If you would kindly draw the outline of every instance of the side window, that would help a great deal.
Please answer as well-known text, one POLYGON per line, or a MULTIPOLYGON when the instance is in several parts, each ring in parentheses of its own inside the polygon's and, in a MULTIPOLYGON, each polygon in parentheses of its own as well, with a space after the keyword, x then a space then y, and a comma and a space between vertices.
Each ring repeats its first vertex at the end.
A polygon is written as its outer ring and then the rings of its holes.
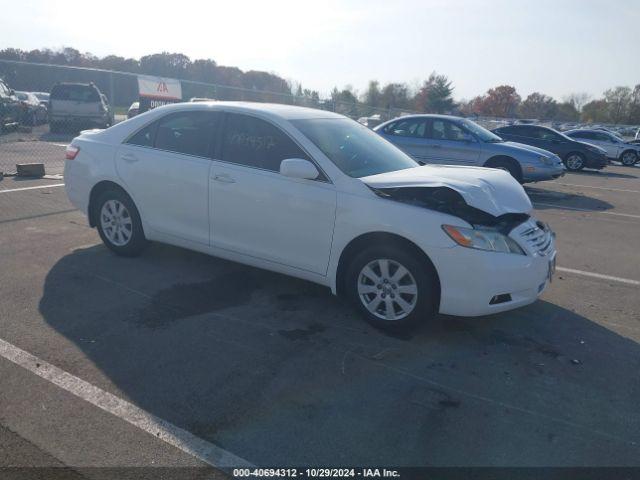
POLYGON ((159 120, 155 140, 155 148, 183 154, 205 157, 209 157, 210 147, 214 139, 220 114, 216 112, 195 111, 171 114, 159 120))
POLYGON ((401 120, 390 125, 385 129, 385 133, 395 136, 422 138, 425 136, 426 126, 426 119, 408 119, 406 120, 401 120))
POLYGON ((153 147, 155 133, 157 126, 158 122, 154 122, 140 130, 134 135, 126 142, 127 144, 145 147, 153 147))
POLYGON ((464 130, 453 122, 445 121, 445 139, 455 141, 461 141, 465 140, 468 136, 464 130))
POLYGON ((431 121, 431 128, 428 136, 433 139, 440 140, 445 139, 445 122, 441 120, 435 120, 431 121))
POLYGON ((468 135, 463 129, 454 123, 447 120, 433 119, 431 123, 431 128, 428 137, 437 140, 445 140, 460 141, 465 139, 468 135))
POLYGON ((223 142, 223 161, 272 171, 279 172, 281 160, 293 158, 309 159, 307 155, 285 134, 277 127, 263 120, 242 114, 228 114, 223 142))
POLYGON ((614 140, 608 134, 604 133, 597 133, 596 135, 596 139, 599 141, 601 141, 610 143, 614 143, 614 140))

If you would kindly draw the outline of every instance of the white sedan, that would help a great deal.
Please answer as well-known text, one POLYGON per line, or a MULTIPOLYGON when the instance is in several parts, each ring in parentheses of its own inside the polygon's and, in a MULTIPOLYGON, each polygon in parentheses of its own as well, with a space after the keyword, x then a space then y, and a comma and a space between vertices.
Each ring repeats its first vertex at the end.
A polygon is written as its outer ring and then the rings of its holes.
POLYGON ((105 245, 119 255, 138 255, 149 240, 163 242, 319 283, 352 300, 371 324, 392 329, 408 327, 439 313, 473 317, 507 310, 533 303, 546 287, 554 271, 556 251, 553 232, 531 215, 532 205, 523 188, 505 171, 478 167, 421 166, 390 143, 357 122, 330 112, 282 105, 214 102, 179 104, 158 108, 105 130, 86 131, 72 141, 66 152, 65 183, 70 201, 88 216, 89 225, 96 227, 105 245))

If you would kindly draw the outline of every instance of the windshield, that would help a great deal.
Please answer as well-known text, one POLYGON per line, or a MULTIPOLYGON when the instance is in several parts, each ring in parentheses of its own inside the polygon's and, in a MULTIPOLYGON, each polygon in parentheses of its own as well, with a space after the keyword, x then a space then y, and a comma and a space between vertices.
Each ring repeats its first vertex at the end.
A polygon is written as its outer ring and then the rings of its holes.
POLYGON ((350 119, 339 119, 314 119, 294 120, 290 122, 305 135, 343 172, 352 177, 358 178, 383 173, 416 167, 420 165, 400 150, 371 130, 350 119))
POLYGON ((477 137, 484 142, 491 143, 504 142, 501 138, 488 130, 482 127, 474 122, 464 118, 461 122, 463 126, 477 137))

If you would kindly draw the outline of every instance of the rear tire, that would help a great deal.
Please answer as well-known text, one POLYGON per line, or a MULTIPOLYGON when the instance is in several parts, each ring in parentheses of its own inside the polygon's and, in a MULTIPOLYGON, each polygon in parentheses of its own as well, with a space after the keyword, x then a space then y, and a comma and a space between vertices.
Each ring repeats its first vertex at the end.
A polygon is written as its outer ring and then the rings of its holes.
POLYGON ((519 164, 514 160, 506 158, 499 158, 488 161, 485 165, 486 167, 500 169, 506 171, 511 174, 514 179, 520 183, 523 183, 523 178, 521 169, 519 164))
POLYGON ((570 152, 565 158, 564 163, 566 167, 569 171, 580 171, 585 167, 586 163, 584 156, 580 153, 576 152, 570 152))
POLYGON ((345 277, 345 290, 349 298, 362 314, 365 320, 375 327, 389 331, 403 331, 414 327, 419 323, 428 321, 435 315, 437 307, 437 294, 435 272, 408 251, 393 245, 370 246, 361 252, 351 261, 345 277))
POLYGON ((128 195, 121 190, 113 189, 101 193, 92 207, 97 228, 101 239, 108 248, 119 255, 129 257, 137 256, 144 250, 148 242, 145 237, 138 211, 134 203, 128 195))
POLYGON ((625 166, 631 166, 635 165, 638 161, 638 157, 637 153, 632 150, 627 150, 621 154, 620 159, 621 163, 625 166))

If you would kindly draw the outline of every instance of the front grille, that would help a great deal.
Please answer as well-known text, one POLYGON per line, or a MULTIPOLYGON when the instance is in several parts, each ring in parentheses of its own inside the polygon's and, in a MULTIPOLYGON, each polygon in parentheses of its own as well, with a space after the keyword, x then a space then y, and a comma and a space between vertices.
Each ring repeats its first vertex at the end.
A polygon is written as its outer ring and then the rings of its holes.
POLYGON ((552 251, 553 237, 553 233, 547 225, 538 221, 521 232, 521 236, 532 251, 542 256, 548 255, 552 251))

